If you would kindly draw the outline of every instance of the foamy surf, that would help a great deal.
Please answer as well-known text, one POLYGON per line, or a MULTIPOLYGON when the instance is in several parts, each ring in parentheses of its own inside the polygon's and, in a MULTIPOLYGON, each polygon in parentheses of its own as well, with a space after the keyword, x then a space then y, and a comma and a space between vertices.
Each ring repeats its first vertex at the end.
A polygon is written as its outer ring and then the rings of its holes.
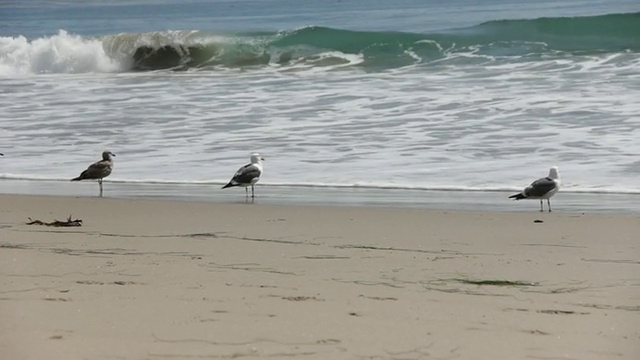
POLYGON ((12 49, 30 48, 44 59, 59 57, 62 66, 31 66, 32 55, 10 63, 16 75, 2 81, 0 140, 5 155, 0 162, 2 192, 24 183, 42 190, 95 193, 95 184, 70 184, 68 180, 107 148, 119 154, 109 180, 128 196, 166 191, 177 197, 182 189, 193 197, 217 194, 215 186, 226 182, 251 151, 259 151, 268 158, 260 185, 290 199, 310 200, 306 193, 348 197, 350 192, 388 199, 386 192, 431 196, 435 191, 452 197, 490 197, 502 199, 505 191, 518 191, 557 164, 565 176, 561 193, 590 196, 594 194, 634 198, 638 191, 638 92, 638 63, 640 56, 632 34, 613 32, 619 19, 625 27, 635 26, 634 15, 490 22, 458 30, 429 33, 349 30, 337 28, 305 26, 282 31, 253 32, 240 30, 235 33, 197 30, 124 32, 101 36, 78 36, 64 33, 25 41, 15 37, 12 49), (90 48, 91 58, 107 56, 117 67, 85 66, 68 67, 90 48), (602 34, 611 46, 602 47, 602 38, 589 42, 594 26, 610 25, 602 34), (36 52, 42 41, 51 51, 36 52), (572 47, 577 35, 581 49, 572 47))
POLYGON ((308 26, 285 31, 219 33, 201 30, 170 30, 136 33, 126 32, 95 37, 84 37, 61 30, 56 35, 29 40, 22 36, 0 38, 0 76, 15 76, 32 74, 81 73, 107 73, 127 71, 142 71, 234 68, 253 69, 276 66, 294 70, 301 67, 328 70, 344 67, 362 68, 371 71, 381 71, 419 65, 463 65, 512 63, 516 61, 534 62, 564 58, 577 55, 586 57, 604 54, 638 53, 640 49, 637 37, 640 29, 637 13, 594 16, 491 21, 463 29, 455 29, 434 33, 419 33, 380 31, 358 31, 317 26, 308 26))
POLYGON ((57 35, 30 40, 22 36, 14 37, 0 37, 0 76, 6 77, 37 74, 44 74, 67 73, 73 74, 80 73, 106 73, 122 71, 127 67, 108 55, 104 50, 101 40, 84 38, 78 35, 70 34, 61 29, 57 35))

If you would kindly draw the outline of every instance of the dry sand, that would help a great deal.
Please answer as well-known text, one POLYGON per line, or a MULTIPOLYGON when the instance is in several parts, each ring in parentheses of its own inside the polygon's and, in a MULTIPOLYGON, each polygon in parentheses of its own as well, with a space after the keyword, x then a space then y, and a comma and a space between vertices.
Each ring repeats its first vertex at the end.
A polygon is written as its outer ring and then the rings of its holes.
POLYGON ((636 215, 587 215, 572 213, 443 212, 386 208, 277 206, 86 198, 0 195, 0 359, 255 359, 640 359, 640 218, 636 215), (45 221, 64 220, 70 214, 83 220, 83 227, 59 228, 25 224, 28 217, 45 221), (512 281, 520 284, 469 284, 464 281, 512 281))

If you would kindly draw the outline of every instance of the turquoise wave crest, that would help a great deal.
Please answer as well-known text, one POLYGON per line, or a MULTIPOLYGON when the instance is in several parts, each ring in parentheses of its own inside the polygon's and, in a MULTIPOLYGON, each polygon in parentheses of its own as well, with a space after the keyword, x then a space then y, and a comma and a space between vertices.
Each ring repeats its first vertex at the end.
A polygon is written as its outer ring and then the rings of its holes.
POLYGON ((528 20, 505 20, 491 21, 467 28, 450 30, 436 33, 379 32, 355 31, 316 26, 277 32, 222 34, 194 31, 136 34, 121 34, 104 37, 103 42, 110 56, 128 58, 131 70, 183 69, 217 67, 250 67, 270 65, 331 66, 340 65, 353 65, 376 69, 394 68, 417 64, 427 64, 462 54, 512 60, 525 58, 531 60, 553 56, 565 56, 598 54, 616 52, 640 53, 640 13, 580 17, 543 18, 528 20))

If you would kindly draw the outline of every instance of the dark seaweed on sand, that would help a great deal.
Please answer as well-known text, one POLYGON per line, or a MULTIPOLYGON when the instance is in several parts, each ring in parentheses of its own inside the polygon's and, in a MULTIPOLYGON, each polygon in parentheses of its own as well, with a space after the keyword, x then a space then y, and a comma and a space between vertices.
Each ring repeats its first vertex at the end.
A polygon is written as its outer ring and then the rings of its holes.
POLYGON ((28 217, 29 221, 25 224, 30 225, 40 225, 56 227, 75 227, 82 226, 82 220, 80 219, 76 219, 72 220, 71 215, 69 215, 68 219, 65 221, 54 220, 53 222, 44 222, 40 220, 34 220, 28 217))
POLYGON ((453 279, 456 281, 465 284, 474 285, 505 286, 536 286, 539 284, 532 282, 517 281, 501 280, 480 280, 458 279, 453 279))

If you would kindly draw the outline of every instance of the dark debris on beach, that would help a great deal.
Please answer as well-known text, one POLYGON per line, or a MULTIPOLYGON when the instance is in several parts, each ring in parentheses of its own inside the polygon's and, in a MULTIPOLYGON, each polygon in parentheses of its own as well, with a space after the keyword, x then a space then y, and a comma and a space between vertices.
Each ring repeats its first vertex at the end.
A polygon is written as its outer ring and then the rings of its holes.
POLYGON ((29 221, 25 224, 30 225, 40 225, 56 227, 77 227, 82 226, 82 220, 80 219, 73 219, 72 221, 72 217, 70 214, 66 221, 63 221, 55 220, 52 222, 44 222, 40 220, 34 220, 28 217, 29 221))
POLYGON ((464 284, 475 285, 505 286, 537 286, 538 284, 534 282, 515 281, 501 280, 480 280, 458 279, 454 279, 454 280, 464 284))

